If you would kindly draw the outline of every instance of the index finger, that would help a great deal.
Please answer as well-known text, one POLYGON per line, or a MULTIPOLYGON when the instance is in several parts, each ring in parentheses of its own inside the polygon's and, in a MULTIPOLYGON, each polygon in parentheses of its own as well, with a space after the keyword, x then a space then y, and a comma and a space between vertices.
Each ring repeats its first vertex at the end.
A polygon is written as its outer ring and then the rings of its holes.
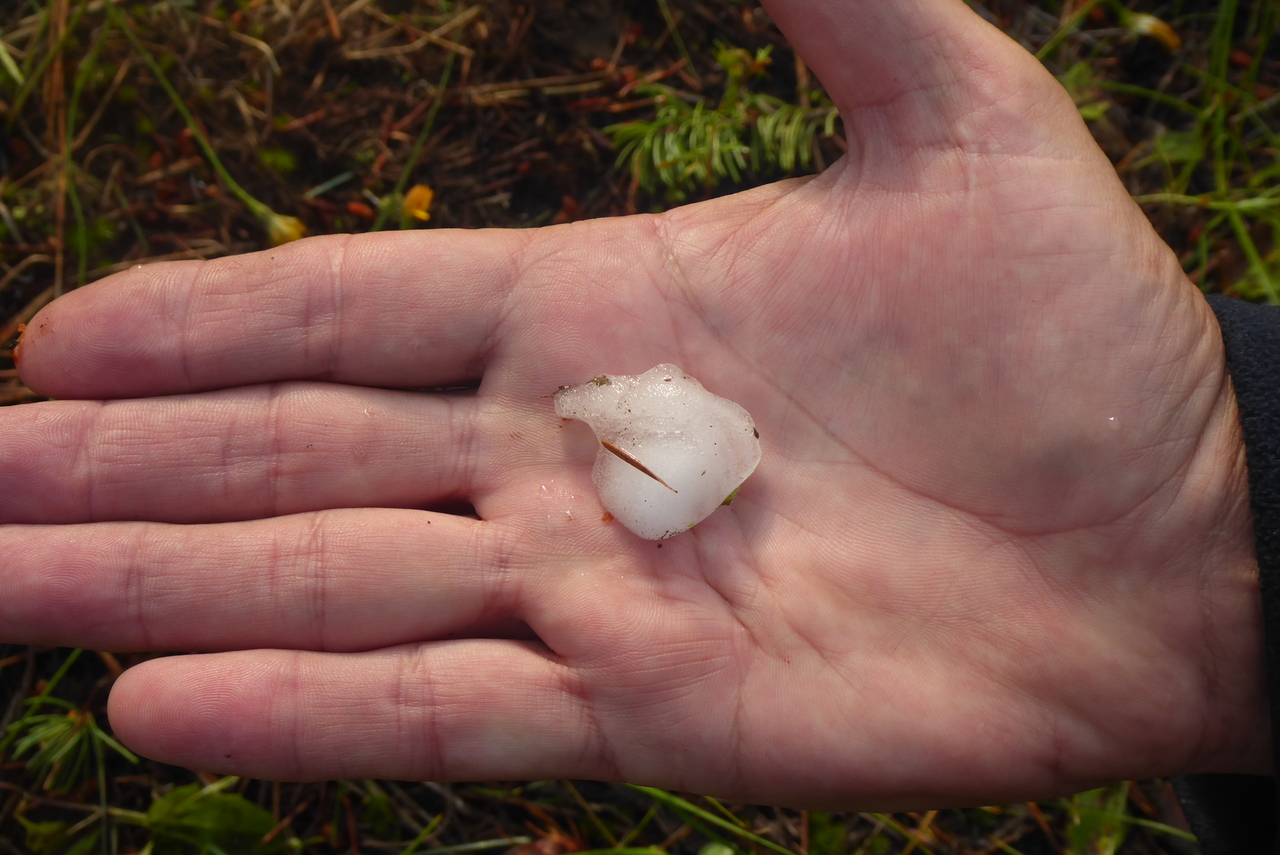
POLYGON ((387 387, 454 385, 479 379, 506 300, 518 278, 519 258, 528 234, 515 231, 441 231, 317 237, 267 251, 207 261, 173 262, 137 267, 72 292, 44 309, 29 324, 17 355, 23 380, 37 392, 59 398, 111 398, 182 393, 288 379, 311 379, 387 387))

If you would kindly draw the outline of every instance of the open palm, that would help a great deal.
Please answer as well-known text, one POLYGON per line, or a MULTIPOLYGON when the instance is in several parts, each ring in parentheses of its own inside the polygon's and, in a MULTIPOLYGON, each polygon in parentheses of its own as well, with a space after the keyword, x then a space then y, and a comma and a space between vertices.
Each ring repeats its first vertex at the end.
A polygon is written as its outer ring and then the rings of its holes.
POLYGON ((321 238, 253 256, 136 269, 67 296, 38 315, 23 341, 22 372, 32 387, 63 400, 0 413, 0 456, 9 485, 0 501, 0 604, 0 633, 7 641, 210 653, 153 660, 124 674, 111 696, 111 724, 139 752, 187 766, 273 778, 379 777, 458 779, 566 776, 620 779, 776 803, 897 807, 1042 796, 1109 779, 1196 770, 1262 770, 1266 742, 1247 500, 1235 412, 1213 316, 1118 183, 1066 96, 1036 62, 954 0, 773 2, 770 10, 833 93, 848 123, 851 153, 824 174, 654 216, 596 221, 530 232, 444 232, 321 238), (755 416, 765 456, 735 502, 687 533, 657 545, 603 520, 589 474, 596 447, 584 426, 555 418, 547 393, 601 373, 635 373, 672 361, 755 416), (479 381, 478 393, 402 391, 479 381), (440 512, 467 502, 479 518, 440 512))

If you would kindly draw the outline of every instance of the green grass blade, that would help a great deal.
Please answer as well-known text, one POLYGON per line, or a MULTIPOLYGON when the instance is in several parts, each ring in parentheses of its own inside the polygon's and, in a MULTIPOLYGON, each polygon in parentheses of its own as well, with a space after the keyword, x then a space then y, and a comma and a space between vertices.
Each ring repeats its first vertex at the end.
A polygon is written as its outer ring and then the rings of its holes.
MULTIPOLYGON (((432 103, 410 153, 409 158, 397 181, 391 199, 402 199, 404 190, 415 167, 419 156, 431 131, 437 114, 441 106, 451 73, 455 55, 450 52, 440 77, 432 103)), ((369 230, 376 233, 382 229, 390 213, 390 206, 385 203, 380 207, 377 217, 369 230)))
POLYGON ((3 34, 0 30, 0 66, 12 77, 19 87, 23 86, 25 82, 24 77, 2 39, 3 34))
MULTIPOLYGON (((532 838, 526 836, 486 840, 463 844, 439 847, 423 851, 416 855, 451 855, 451 853, 461 853, 483 851, 525 845, 532 842, 532 838)), ((407 850, 401 855, 410 855, 411 850, 407 850)))
POLYGON ((168 96, 173 106, 181 116, 209 163, 231 193, 257 217, 265 222, 266 218, 273 213, 268 206, 256 199, 232 178, 185 102, 169 80, 167 75, 124 17, 124 13, 113 3, 108 2, 105 7, 114 24, 123 32, 168 96))
POLYGON ((793 851, 749 831, 689 802, 682 798, 664 790, 627 784, 629 788, 645 794, 656 801, 680 812, 688 813, 716 826, 724 829, 739 837, 750 841, 781 855, 797 855, 793 851))
POLYGON ((1228 219, 1246 257, 1260 282, 1269 302, 1274 305, 1280 305, 1280 289, 1259 252, 1238 210, 1229 210, 1227 213, 1228 219))
POLYGON ((403 851, 400 855, 413 855, 416 851, 418 846, 425 840, 438 828, 444 817, 444 814, 438 814, 425 826, 403 851))
POLYGON ((1081 6, 1069 20, 1056 32, 1050 38, 1035 55, 1037 59, 1043 62, 1079 25, 1093 8, 1098 5, 1101 0, 1090 0, 1081 6))
POLYGON ((914 835, 907 828, 887 814, 879 813, 867 814, 909 841, 910 841, 926 855, 933 855, 932 851, 914 835))

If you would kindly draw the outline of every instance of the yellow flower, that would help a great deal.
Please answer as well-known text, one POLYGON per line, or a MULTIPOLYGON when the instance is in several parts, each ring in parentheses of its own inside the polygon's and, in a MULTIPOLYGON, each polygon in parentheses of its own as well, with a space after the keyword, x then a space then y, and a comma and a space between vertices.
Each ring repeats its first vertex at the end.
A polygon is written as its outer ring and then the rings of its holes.
POLYGON ((408 217, 412 217, 424 222, 430 219, 429 208, 434 198, 434 192, 430 187, 424 184, 417 184, 406 193, 402 208, 404 214, 408 217))
POLYGON ((272 247, 300 239, 306 235, 307 229, 300 219, 290 216, 277 214, 273 211, 268 211, 262 218, 272 247))
POLYGON ((1170 25, 1153 15, 1142 13, 1137 13, 1130 16, 1128 20, 1128 26, 1131 32, 1156 39, 1170 51, 1177 51, 1183 43, 1180 38, 1170 25))

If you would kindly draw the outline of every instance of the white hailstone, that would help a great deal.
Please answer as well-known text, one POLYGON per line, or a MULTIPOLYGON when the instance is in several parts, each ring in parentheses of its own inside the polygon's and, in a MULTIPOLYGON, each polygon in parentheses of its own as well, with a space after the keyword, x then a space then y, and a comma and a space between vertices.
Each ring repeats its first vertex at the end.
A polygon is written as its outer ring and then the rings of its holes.
POLYGON ((672 364, 662 364, 638 376, 603 375, 581 385, 562 387, 554 396, 557 415, 587 422, 601 443, 593 469, 593 479, 605 510, 632 532, 645 539, 660 540, 686 531, 732 499, 741 483, 755 470, 762 453, 752 418, 740 405, 708 392, 698 381, 672 364))

